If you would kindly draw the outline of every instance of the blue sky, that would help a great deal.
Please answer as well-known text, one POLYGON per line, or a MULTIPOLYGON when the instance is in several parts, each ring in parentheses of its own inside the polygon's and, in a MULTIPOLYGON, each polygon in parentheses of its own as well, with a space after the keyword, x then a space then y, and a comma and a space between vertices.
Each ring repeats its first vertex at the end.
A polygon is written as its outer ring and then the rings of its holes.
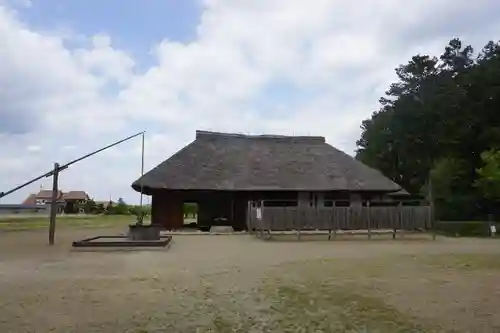
MULTIPOLYGON (((0 0, 0 125, 0 191, 5 191, 48 170, 55 161, 63 163, 90 151, 139 131, 146 130, 146 169, 150 169, 194 139, 196 129, 258 134, 323 135, 331 145, 353 154, 360 131, 360 122, 378 108, 378 99, 395 77, 393 69, 418 52, 439 55, 450 38, 459 37, 479 50, 488 40, 500 37, 500 2, 492 0, 477 0, 473 2, 445 0, 424 0, 416 2, 353 0, 257 0, 247 1, 225 0, 152 0, 136 1, 0 0)), ((80 163, 64 172, 61 181, 61 190, 85 190, 97 200, 122 197, 129 202, 137 202, 139 197, 129 186, 140 174, 140 141, 134 140, 80 163)), ((3 199, 2 203, 17 203, 42 186, 51 186, 47 179, 3 199)))
POLYGON ((202 10, 202 2, 195 0, 144 0, 102 1, 32 0, 30 7, 19 5, 17 7, 21 19, 29 22, 34 29, 49 30, 68 29, 76 33, 88 35, 93 35, 97 33, 104 33, 115 37, 116 46, 130 51, 140 57, 146 57, 150 47, 166 38, 178 41, 186 42, 194 39, 202 10))

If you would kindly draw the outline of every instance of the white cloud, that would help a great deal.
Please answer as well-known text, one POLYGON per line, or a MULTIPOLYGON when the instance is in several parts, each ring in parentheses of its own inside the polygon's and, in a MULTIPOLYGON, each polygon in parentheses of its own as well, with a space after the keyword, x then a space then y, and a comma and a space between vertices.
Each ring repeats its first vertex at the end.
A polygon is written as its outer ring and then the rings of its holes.
POLYGON ((31 145, 26 148, 26 150, 29 152, 39 152, 41 151, 41 147, 37 145, 31 145))
MULTIPOLYGON (((275 0, 206 0, 195 40, 184 44, 166 38, 153 48, 157 62, 142 73, 137 72, 135 58, 113 46, 112 35, 83 36, 77 32, 69 35, 36 31, 17 17, 15 12, 0 4, 0 104, 0 138, 4 144, 0 145, 0 192, 49 170, 54 161, 64 162, 146 128, 146 168, 151 168, 193 139, 195 129, 264 133, 325 135, 330 143, 351 153, 359 133, 359 123, 377 107, 378 98, 394 77, 393 68, 417 52, 438 54, 449 39, 455 36, 467 38, 466 42, 480 47, 489 39, 498 36, 500 24, 488 17, 500 8, 495 0, 482 0, 458 3, 450 0, 413 2, 403 4, 394 0, 369 1, 311 0, 275 0), (75 38, 86 46, 71 50, 65 46, 68 39, 75 38), (285 96, 277 96, 278 89, 285 89, 285 96)), ((127 143, 71 167, 61 177, 62 189, 84 189, 98 199, 122 196, 131 201, 139 198, 130 189, 130 184, 140 173, 140 139, 127 143)), ((38 184, 11 197, 17 200, 37 189, 38 184)))
POLYGON ((91 50, 81 49, 75 51, 75 57, 77 62, 82 64, 84 69, 89 72, 93 72, 111 81, 115 81, 121 85, 125 84, 131 80, 133 76, 134 60, 124 52, 113 49, 111 45, 111 38, 106 35, 97 35, 92 38, 93 47, 91 50))

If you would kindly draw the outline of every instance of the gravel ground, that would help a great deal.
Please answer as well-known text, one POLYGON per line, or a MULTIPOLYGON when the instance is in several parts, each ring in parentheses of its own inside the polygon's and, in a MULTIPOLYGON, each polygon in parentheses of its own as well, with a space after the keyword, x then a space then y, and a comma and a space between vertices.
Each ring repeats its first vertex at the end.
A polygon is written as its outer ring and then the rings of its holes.
POLYGON ((500 270, 500 241, 496 240, 429 238, 419 239, 409 236, 395 241, 381 237, 370 241, 353 237, 329 242, 314 236, 305 236, 299 243, 283 236, 267 241, 244 235, 222 236, 175 236, 171 248, 158 250, 74 250, 69 246, 72 240, 105 233, 114 234, 117 230, 64 230, 57 234, 57 246, 46 246, 47 233, 40 231, 31 231, 0 234, 0 332, 287 332, 500 332, 500 285, 498 281, 500 270))

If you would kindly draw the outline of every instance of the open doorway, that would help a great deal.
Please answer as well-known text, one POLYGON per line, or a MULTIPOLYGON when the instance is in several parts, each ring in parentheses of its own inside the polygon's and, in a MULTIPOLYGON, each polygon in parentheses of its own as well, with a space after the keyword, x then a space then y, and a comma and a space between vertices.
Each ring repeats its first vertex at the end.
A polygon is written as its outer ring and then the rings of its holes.
POLYGON ((183 226, 184 228, 193 229, 197 229, 198 227, 198 204, 194 202, 184 202, 183 205, 183 226))

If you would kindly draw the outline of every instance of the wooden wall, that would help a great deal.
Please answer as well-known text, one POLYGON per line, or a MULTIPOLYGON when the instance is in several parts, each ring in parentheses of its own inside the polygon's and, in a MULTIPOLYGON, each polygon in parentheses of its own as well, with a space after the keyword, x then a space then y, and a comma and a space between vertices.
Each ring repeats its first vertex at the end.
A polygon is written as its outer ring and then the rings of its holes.
MULTIPOLYGON (((347 199, 356 208, 362 209, 361 202, 361 196, 342 192, 294 192, 290 191, 284 192, 277 191, 259 192, 242 191, 238 192, 224 191, 172 191, 162 190, 152 194, 152 223, 166 229, 178 229, 183 227, 183 202, 194 202, 198 204, 198 225, 208 227, 215 224, 214 218, 223 216, 227 218, 227 222, 219 222, 216 224, 221 224, 232 225, 236 229, 245 229, 247 226, 247 212, 249 200, 288 200, 292 201, 296 200, 299 207, 304 208, 311 208, 311 202, 317 203, 315 209, 333 209, 324 207, 324 200, 330 200, 347 199)), ((277 207, 266 207, 267 209, 281 209, 277 207)), ((341 214, 342 210, 338 209, 335 214, 341 214)), ((368 194, 371 196, 375 194, 368 194)))
POLYGON ((168 230, 179 229, 183 227, 183 203, 182 199, 178 196, 174 194, 170 193, 157 193, 152 195, 152 200, 151 223, 154 225, 160 226, 163 228, 168 230))
POLYGON ((262 219, 257 219, 256 207, 251 209, 250 221, 250 228, 265 230, 283 231, 288 230, 356 230, 379 229, 397 229, 410 230, 419 228, 424 229, 430 229, 432 225, 430 217, 430 206, 369 207, 358 207, 311 208, 293 207, 261 207, 262 219))

